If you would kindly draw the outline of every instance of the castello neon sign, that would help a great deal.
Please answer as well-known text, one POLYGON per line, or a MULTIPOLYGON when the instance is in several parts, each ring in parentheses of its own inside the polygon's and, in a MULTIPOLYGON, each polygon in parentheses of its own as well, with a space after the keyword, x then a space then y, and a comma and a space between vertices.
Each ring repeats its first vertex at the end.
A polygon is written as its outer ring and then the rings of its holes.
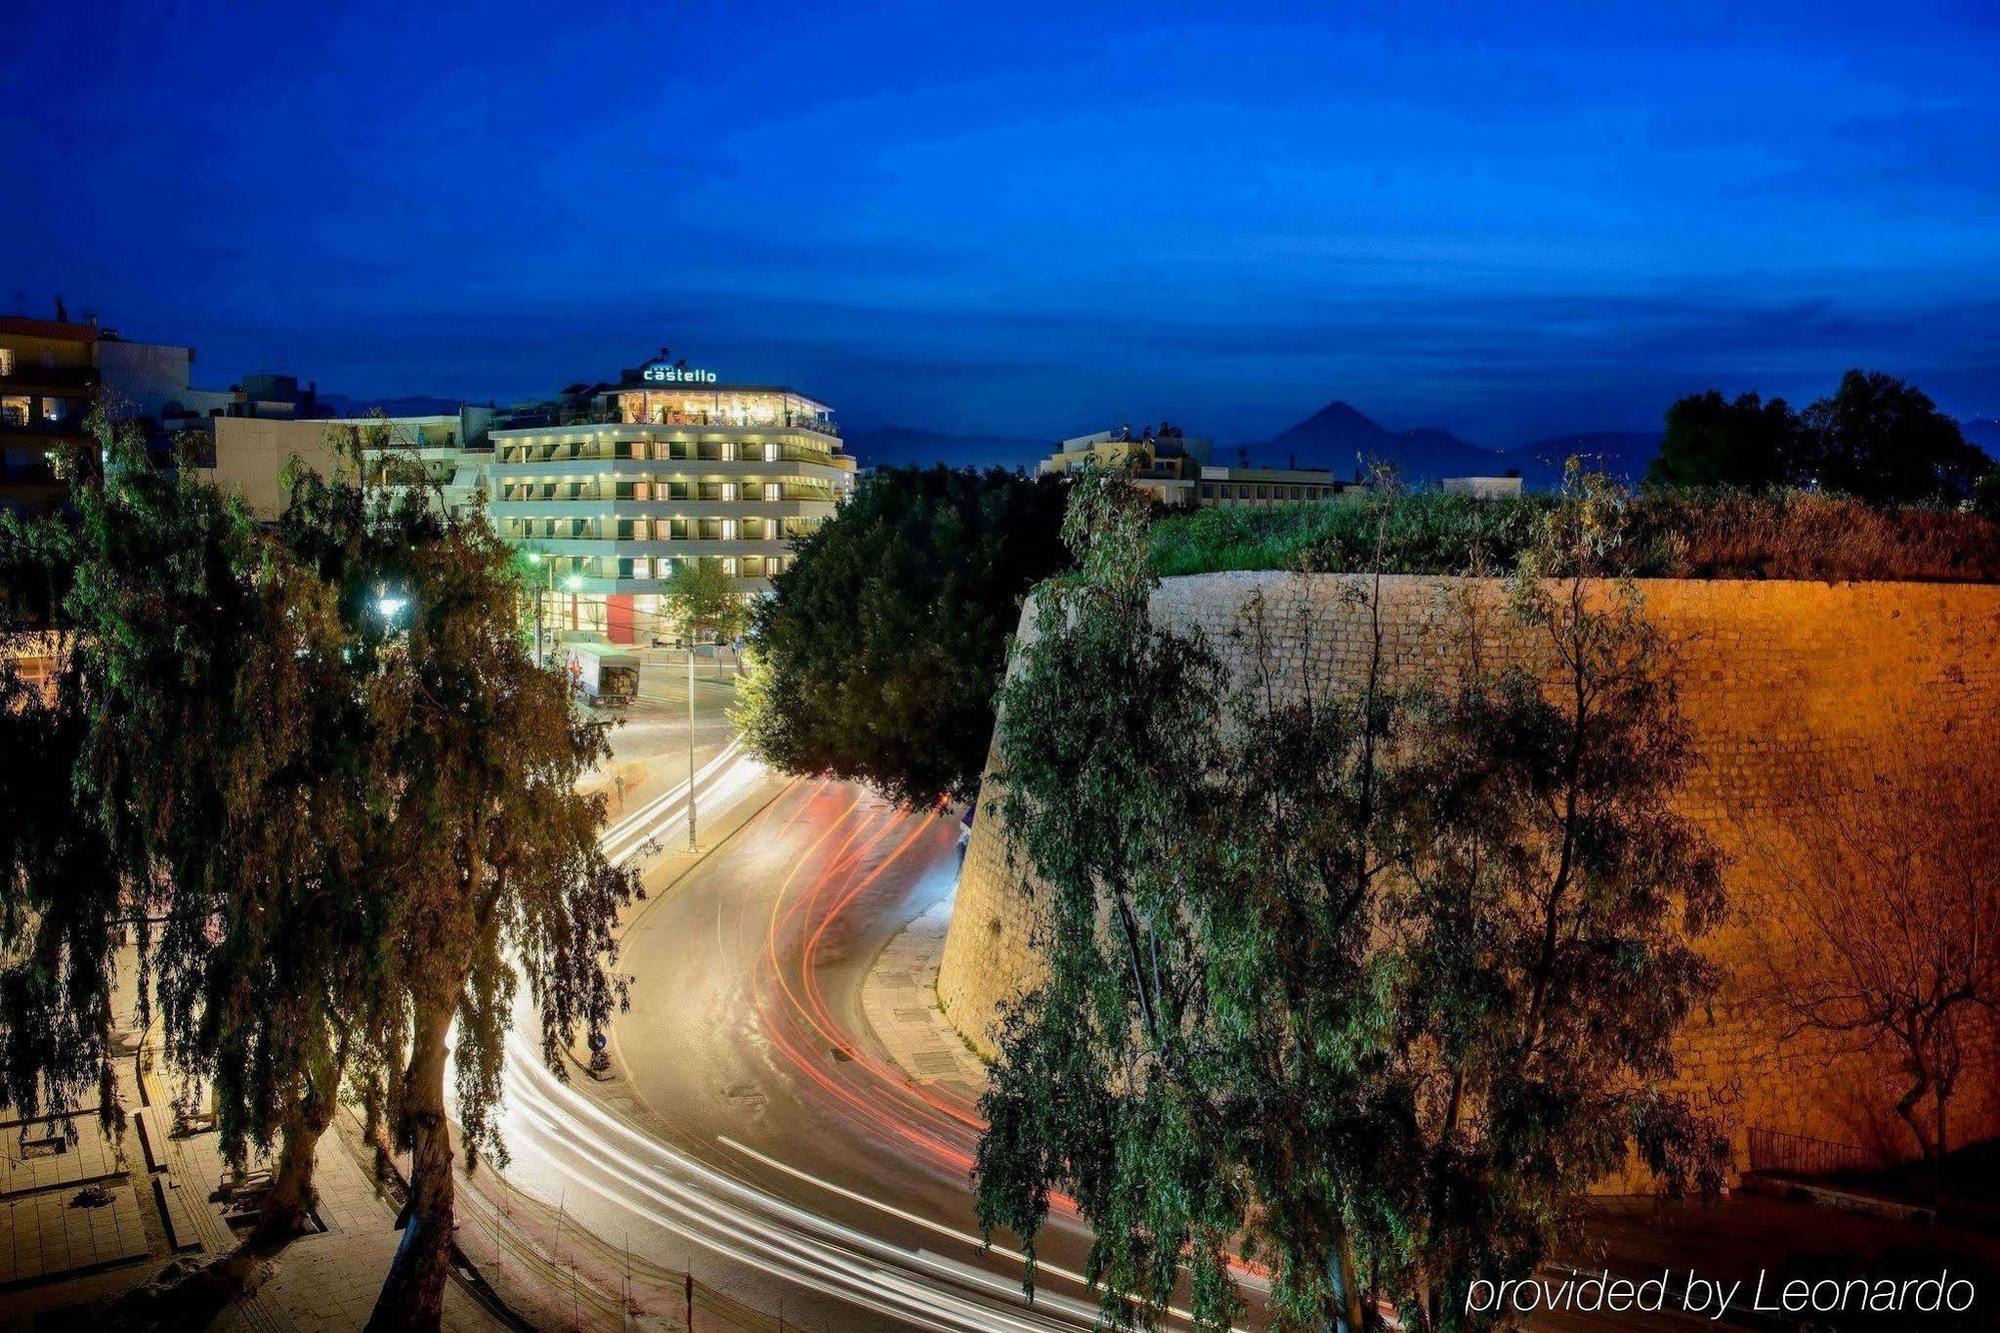
POLYGON ((644 368, 643 377, 646 381, 656 383, 689 383, 712 384, 717 382, 717 376, 713 371, 676 366, 655 364, 644 368))

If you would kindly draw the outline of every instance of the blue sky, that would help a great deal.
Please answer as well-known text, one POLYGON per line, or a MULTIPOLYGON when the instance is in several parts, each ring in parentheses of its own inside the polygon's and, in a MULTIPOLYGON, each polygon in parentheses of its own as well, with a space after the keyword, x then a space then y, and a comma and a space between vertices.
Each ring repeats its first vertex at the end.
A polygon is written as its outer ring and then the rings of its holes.
POLYGON ((1551 6, 1061 7, 699 5, 573 6, 75 7, 41 2, 0 60, 0 308, 62 296, 137 337, 193 343, 203 383, 279 368, 356 396, 426 393, 509 401, 614 372, 662 343, 729 378, 789 382, 832 401, 849 421, 1043 436, 1162 416, 1231 440, 1265 434, 1340 396, 1392 426, 1436 424, 1495 447, 1562 430, 1652 427, 1677 393, 1713 386, 1813 397, 1853 364, 1907 375, 1960 415, 2000 414, 2000 17, 1991 6, 1551 6))

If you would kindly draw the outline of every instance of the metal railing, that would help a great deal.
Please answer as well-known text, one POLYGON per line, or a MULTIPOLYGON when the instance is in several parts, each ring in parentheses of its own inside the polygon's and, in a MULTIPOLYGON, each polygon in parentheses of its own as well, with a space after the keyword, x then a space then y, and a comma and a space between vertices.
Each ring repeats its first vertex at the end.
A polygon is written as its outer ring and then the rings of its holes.
POLYGON ((1814 1177, 1870 1168, 1876 1164, 1873 1155, 1857 1146, 1753 1126, 1748 1132, 1749 1167, 1753 1171, 1800 1177, 1814 1177))
POLYGON ((592 409, 526 411, 495 427, 503 430, 556 428, 591 425, 665 426, 738 430, 795 428, 812 430, 816 433, 839 436, 837 421, 832 415, 790 412, 776 414, 771 421, 752 421, 715 413, 668 413, 649 419, 629 420, 621 409, 592 409))

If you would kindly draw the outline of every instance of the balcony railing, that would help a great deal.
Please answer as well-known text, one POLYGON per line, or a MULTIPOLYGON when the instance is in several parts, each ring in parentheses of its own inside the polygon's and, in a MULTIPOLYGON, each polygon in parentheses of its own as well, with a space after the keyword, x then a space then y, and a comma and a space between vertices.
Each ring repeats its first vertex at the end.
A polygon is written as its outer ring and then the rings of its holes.
POLYGON ((712 413, 659 413, 650 419, 628 419, 620 409, 564 409, 521 413, 496 428, 506 430, 539 429, 600 425, 664 426, 736 430, 783 429, 805 429, 836 437, 840 434, 837 421, 832 415, 788 412, 776 415, 769 421, 757 421, 712 413))
POLYGON ((716 494, 674 494, 655 491, 646 495, 623 494, 594 487, 575 492, 544 493, 536 489, 503 487, 496 498, 498 503, 578 503, 621 502, 656 504, 679 503, 691 504, 836 503, 840 497, 835 492, 802 488, 785 488, 774 498, 761 493, 741 494, 731 498, 716 494))

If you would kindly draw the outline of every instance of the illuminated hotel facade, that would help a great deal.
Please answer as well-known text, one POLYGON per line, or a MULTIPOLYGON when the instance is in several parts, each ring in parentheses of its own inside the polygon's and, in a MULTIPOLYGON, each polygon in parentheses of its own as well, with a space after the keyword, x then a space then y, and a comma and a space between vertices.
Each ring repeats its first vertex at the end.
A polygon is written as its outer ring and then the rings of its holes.
POLYGON ((645 643, 654 632, 670 628, 662 593, 677 562, 717 558, 746 598, 768 589, 770 579, 791 561, 791 543, 818 527, 854 489, 855 463, 844 452, 831 408, 785 387, 722 384, 713 373, 662 360, 624 373, 618 383, 570 390, 561 401, 492 431, 488 515, 502 538, 537 557, 554 599, 551 618, 560 630, 601 635, 613 643, 645 643))

